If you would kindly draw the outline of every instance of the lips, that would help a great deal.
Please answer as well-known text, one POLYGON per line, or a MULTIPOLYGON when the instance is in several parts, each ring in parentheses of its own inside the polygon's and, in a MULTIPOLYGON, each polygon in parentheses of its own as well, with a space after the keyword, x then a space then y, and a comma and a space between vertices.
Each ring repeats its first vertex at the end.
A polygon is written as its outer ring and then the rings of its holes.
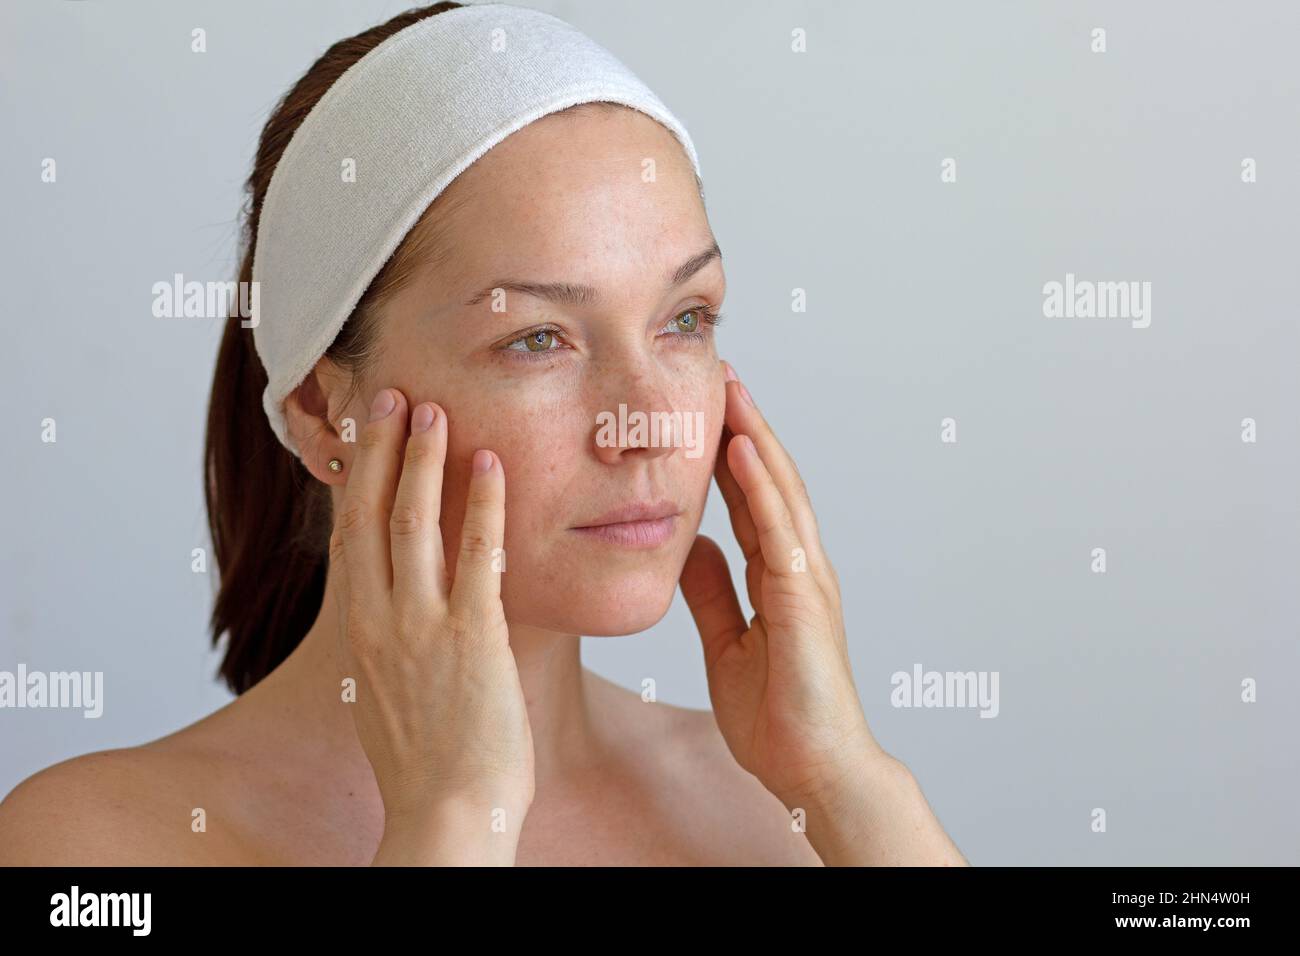
POLYGON ((629 548, 653 548, 669 540, 673 535, 680 510, 673 502, 661 501, 649 503, 634 503, 616 508, 585 524, 573 527, 573 531, 593 541, 629 548))
POLYGON ((637 502, 615 508, 594 519, 575 526, 574 529, 593 528, 615 524, 654 521, 674 516, 680 513, 679 507, 672 502, 664 500, 655 502, 637 502))

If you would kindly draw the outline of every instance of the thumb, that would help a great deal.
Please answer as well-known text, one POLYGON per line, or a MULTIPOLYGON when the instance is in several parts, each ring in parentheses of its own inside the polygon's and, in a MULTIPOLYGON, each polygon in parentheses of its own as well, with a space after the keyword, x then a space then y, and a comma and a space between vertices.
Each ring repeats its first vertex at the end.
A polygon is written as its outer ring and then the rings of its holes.
POLYGON ((706 670, 711 670, 713 663, 727 646, 747 631, 748 625, 741 609, 724 553, 716 542, 704 535, 698 535, 687 557, 679 583, 702 640, 706 670))

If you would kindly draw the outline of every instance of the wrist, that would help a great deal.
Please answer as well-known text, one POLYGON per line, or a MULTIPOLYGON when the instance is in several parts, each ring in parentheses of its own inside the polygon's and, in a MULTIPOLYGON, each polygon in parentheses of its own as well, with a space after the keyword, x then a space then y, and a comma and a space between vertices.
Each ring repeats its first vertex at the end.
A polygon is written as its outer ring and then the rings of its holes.
POLYGON ((862 790, 873 778, 893 774, 903 765, 879 745, 864 722, 862 727, 848 739, 831 748, 834 758, 823 765, 817 773, 808 775, 796 786, 773 791, 789 808, 800 807, 811 809, 828 810, 843 806, 862 790))
POLYGON ((846 769, 836 785, 812 795, 805 805, 806 837, 826 866, 964 866, 969 865, 937 819, 910 769, 901 761, 882 751, 846 769))
POLYGON ((874 744, 846 752, 846 758, 828 770, 816 783, 777 795, 792 813, 798 811, 803 821, 805 836, 826 865, 860 865, 881 862, 871 846, 879 841, 880 810, 896 805, 913 785, 911 772, 902 762, 874 744))

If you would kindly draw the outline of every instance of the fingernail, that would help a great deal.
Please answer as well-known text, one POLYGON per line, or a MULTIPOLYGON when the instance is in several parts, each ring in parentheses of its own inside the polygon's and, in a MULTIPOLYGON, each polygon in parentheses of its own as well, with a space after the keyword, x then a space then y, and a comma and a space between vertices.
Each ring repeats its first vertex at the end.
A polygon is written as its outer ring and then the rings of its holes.
POLYGON ((743 399, 752 407, 756 407, 755 403, 745 385, 737 380, 738 388, 743 399))
POLYGON ((475 452, 472 465, 474 474, 483 474, 490 470, 492 463, 492 454, 486 450, 480 449, 475 452))
POLYGON ((423 403, 416 408, 412 416, 411 428, 413 434, 421 433, 429 429, 436 418, 436 411, 431 403, 423 403))
POLYGON ((738 376, 731 364, 724 360, 723 362, 725 378, 726 381, 738 381, 738 376))
POLYGON ((383 389, 377 394, 371 407, 369 421, 375 421, 385 417, 392 412, 396 404, 393 392, 389 389, 383 389))

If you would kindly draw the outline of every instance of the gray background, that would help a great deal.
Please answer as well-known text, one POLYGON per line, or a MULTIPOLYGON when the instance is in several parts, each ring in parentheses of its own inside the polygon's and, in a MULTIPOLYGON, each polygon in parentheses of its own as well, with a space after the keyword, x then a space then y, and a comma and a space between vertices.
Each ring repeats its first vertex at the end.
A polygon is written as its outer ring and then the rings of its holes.
MULTIPOLYGON (((692 130, 730 283, 720 343, 806 474, 830 553, 842 576, 856 681, 877 737, 914 770, 945 827, 974 864, 1294 864, 1300 861, 1296 684, 1300 538, 1296 302, 1300 108, 1300 7, 1294 4, 537 2, 576 25, 630 64, 692 130), (1043 318, 1041 286, 1069 271, 1085 279, 1151 281, 1153 322, 1043 318), (999 671, 1001 715, 890 707, 891 673, 925 669, 999 671), (1108 574, 1090 572, 1091 548, 1107 548, 1108 574), (957 419, 958 443, 940 443, 940 419, 957 419), (1093 26, 1107 28, 1108 52, 1089 52, 1093 26), (808 30, 808 53, 789 52, 792 28, 808 30), (1091 808, 1107 809, 1108 833, 1090 832, 1091 808), (939 162, 956 157, 958 182, 941 184, 939 162), (1258 703, 1240 702, 1243 677, 1259 681, 1258 703), (1242 418, 1258 420, 1258 444, 1240 441, 1242 418), (1258 160, 1258 183, 1239 181, 1245 156, 1258 160), (790 313, 793 288, 807 289, 808 312, 790 313)), ((233 278, 237 214, 257 135, 273 103, 329 43, 404 10, 405 2, 85 2, 6 2, 0 13, 0 261, 5 289, 3 531, 0 535, 0 669, 104 670, 106 711, 98 721, 74 711, 0 710, 0 793, 57 759, 156 739, 226 702, 204 634, 212 579, 190 573, 190 548, 206 545, 200 478, 201 437, 219 323, 151 317, 152 283, 172 277, 233 278), (40 419, 58 419, 58 444, 40 443, 40 419), (193 27, 207 29, 208 52, 189 52, 193 27), (39 181, 45 156, 58 160, 58 183, 39 181)), ((628 687, 651 675, 663 701, 709 706, 696 635, 680 596, 666 619, 642 636, 584 641, 587 664, 628 687)), ((739 580, 740 559, 715 492, 704 530, 724 542, 739 580)))

